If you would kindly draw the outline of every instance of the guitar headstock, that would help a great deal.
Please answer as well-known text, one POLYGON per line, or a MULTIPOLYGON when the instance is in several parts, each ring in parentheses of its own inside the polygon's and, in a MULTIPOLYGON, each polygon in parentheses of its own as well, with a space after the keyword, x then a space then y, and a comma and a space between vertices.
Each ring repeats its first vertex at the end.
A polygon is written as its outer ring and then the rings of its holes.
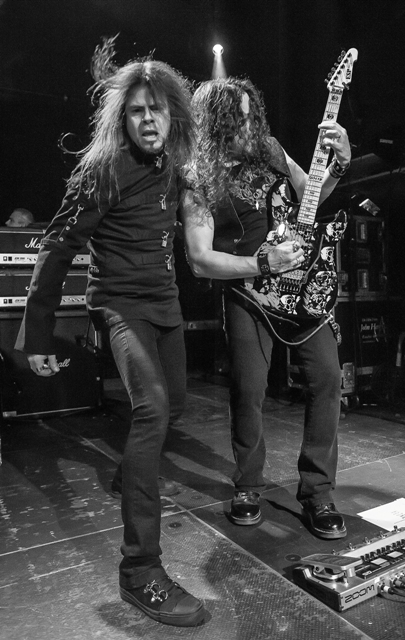
POLYGON ((353 66, 358 56, 358 52, 356 48, 351 48, 346 52, 342 52, 336 64, 328 75, 327 85, 329 90, 335 87, 348 88, 352 78, 353 66))

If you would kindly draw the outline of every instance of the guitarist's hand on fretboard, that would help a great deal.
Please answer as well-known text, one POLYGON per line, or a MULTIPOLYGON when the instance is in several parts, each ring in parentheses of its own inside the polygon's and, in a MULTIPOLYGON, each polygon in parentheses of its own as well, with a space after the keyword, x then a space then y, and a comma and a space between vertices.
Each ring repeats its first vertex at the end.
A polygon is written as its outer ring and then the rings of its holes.
POLYGON ((350 164, 351 156, 351 150, 349 140, 346 129, 343 128, 340 124, 335 121, 331 121, 323 120, 318 126, 321 134, 320 143, 327 149, 333 149, 336 158, 341 166, 345 167, 350 164))
POLYGON ((267 257, 271 273, 276 274, 282 273, 296 269, 305 261, 304 251, 297 241, 293 241, 287 240, 279 244, 270 247, 267 257))

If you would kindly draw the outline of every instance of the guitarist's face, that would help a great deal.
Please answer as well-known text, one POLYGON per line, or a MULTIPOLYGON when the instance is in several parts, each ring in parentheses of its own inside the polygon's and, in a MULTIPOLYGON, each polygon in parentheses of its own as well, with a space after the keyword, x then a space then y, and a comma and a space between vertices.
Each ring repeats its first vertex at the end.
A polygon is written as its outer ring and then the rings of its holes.
POLYGON ((253 148, 253 142, 251 138, 251 129, 249 97, 247 93, 243 93, 240 106, 243 116, 240 123, 239 129, 234 138, 231 148, 231 153, 236 156, 245 155, 249 155, 253 148))

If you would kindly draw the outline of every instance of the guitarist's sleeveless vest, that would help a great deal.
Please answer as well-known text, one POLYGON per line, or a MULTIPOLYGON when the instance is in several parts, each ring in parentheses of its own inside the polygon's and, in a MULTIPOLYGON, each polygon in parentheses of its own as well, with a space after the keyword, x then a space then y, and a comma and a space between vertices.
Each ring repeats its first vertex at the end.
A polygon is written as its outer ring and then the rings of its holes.
POLYGON ((272 187, 279 179, 290 175, 284 152, 281 146, 275 138, 271 138, 270 143, 272 150, 272 164, 266 172, 256 170, 248 165, 237 165, 234 169, 234 177, 229 196, 218 205, 214 214, 215 222, 215 230, 213 244, 215 250, 238 255, 253 255, 264 241, 272 224, 270 217, 272 212, 270 200, 272 187))

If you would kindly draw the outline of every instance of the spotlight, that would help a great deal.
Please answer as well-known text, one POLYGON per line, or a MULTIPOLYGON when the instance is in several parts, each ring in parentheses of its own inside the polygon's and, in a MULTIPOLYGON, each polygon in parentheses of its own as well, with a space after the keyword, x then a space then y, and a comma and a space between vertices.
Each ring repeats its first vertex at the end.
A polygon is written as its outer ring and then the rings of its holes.
POLYGON ((219 44, 214 45, 212 50, 214 55, 212 74, 212 79, 224 78, 228 77, 227 76, 222 55, 224 50, 223 45, 219 44))
POLYGON ((224 50, 223 46, 219 44, 215 44, 212 50, 214 54, 215 55, 217 56, 222 55, 222 54, 224 50))

